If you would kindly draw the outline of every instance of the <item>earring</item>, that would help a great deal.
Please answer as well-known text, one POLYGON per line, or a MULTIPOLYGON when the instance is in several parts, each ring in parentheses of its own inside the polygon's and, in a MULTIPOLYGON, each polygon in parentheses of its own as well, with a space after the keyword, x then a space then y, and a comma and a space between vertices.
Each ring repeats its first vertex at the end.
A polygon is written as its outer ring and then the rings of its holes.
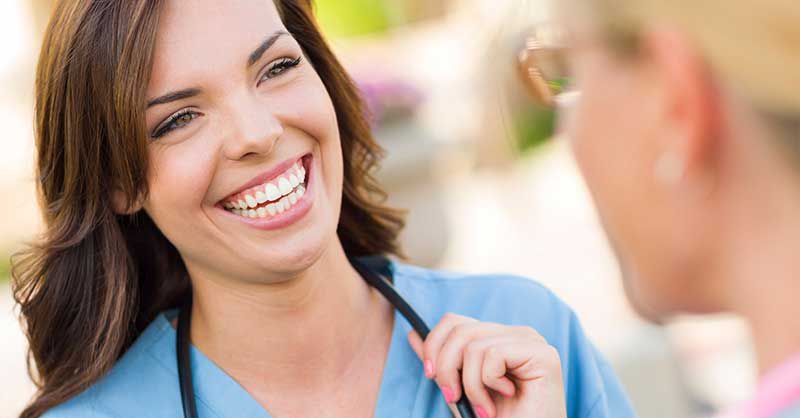
POLYGON ((654 177, 663 184, 673 186, 679 183, 684 178, 686 167, 686 161, 674 151, 667 151, 658 158, 654 166, 654 177))

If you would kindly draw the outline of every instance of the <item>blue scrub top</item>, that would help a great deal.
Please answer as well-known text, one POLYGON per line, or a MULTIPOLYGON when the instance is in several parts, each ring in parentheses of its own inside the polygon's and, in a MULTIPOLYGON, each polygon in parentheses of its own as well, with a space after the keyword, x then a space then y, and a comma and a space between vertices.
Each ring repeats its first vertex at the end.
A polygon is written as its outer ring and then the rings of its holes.
MULTIPOLYGON (((611 368, 587 339, 574 313, 558 298, 542 286, 526 278, 493 275, 471 276, 428 270, 398 263, 391 263, 394 285, 432 328, 447 311, 486 321, 534 327, 559 352, 562 363, 568 418, 636 417, 611 368)), ((105 377, 78 396, 46 413, 43 418, 156 418, 182 418, 175 349, 176 333, 170 324, 177 311, 168 311, 158 316, 148 327, 105 377)), ((406 336, 412 327, 396 311, 392 338, 386 361, 375 413, 375 418, 452 418, 451 413, 435 383, 424 376, 422 364, 408 344, 406 336)), ((199 416, 205 418, 270 418, 269 414, 234 380, 199 351, 192 347, 191 358, 199 416)))

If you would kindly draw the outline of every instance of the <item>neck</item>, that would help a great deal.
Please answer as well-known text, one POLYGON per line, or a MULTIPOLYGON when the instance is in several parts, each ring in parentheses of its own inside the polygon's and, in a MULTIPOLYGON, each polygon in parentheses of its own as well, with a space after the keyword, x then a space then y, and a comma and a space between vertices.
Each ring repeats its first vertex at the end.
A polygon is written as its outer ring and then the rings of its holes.
POLYGON ((738 263, 740 269, 735 280, 738 284, 737 289, 733 294, 732 310, 743 316, 750 325, 756 350, 759 373, 762 375, 800 351, 800 287, 800 260, 796 255, 797 248, 800 248, 800 242, 791 244, 779 239, 771 244, 768 240, 753 240, 754 247, 749 254, 742 254, 741 258, 748 261, 738 263), (782 241, 786 246, 777 244, 782 241))
MULTIPOLYGON (((755 344, 759 371, 762 375, 800 351, 800 259, 797 255, 800 244, 800 189, 792 167, 768 155, 751 156, 752 166, 741 164, 739 168, 747 171, 734 177, 741 187, 733 200, 727 201, 728 210, 723 228, 726 232, 720 239, 724 253, 718 263, 720 267, 716 272, 721 288, 716 291, 724 296, 726 307, 744 317, 750 324, 755 344)), ((751 151, 758 147, 750 146, 751 151)))
POLYGON ((307 388, 335 382, 348 372, 368 347, 370 337, 391 336, 391 308, 358 274, 350 265, 341 247, 337 245, 334 249, 328 251, 311 267, 295 277, 277 284, 262 284, 223 282, 193 277, 194 293, 191 334, 193 343, 205 354, 244 386, 251 382, 257 387, 251 390, 276 392, 293 388, 307 388))

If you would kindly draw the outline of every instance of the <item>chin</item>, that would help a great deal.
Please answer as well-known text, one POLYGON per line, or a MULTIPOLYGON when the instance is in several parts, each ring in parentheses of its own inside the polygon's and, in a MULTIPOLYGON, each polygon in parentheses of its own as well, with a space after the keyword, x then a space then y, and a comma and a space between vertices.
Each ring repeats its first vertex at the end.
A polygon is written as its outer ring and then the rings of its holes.
POLYGON ((631 306, 638 315, 649 322, 657 324, 663 324, 672 314, 671 309, 668 308, 669 302, 665 300, 666 295, 649 286, 639 274, 635 272, 629 267, 623 264, 621 273, 626 296, 631 306))
POLYGON ((251 264, 259 271, 263 272, 262 276, 273 277, 284 277, 291 278, 309 269, 321 259, 338 240, 334 229, 332 233, 325 231, 307 231, 307 233, 295 235, 288 239, 292 242, 283 243, 278 249, 274 243, 267 244, 251 258, 251 264))

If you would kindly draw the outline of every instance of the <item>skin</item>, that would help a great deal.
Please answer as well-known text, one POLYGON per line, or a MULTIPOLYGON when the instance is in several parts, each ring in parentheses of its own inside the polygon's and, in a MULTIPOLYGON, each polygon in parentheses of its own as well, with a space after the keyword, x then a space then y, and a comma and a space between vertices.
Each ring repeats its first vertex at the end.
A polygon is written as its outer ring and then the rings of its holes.
POLYGON ((416 354, 423 362, 426 376, 436 381, 455 416, 459 416, 454 404, 464 393, 468 397, 478 417, 521 418, 566 418, 566 410, 560 360, 557 350, 548 344, 543 337, 530 327, 515 327, 485 322, 454 314, 447 314, 430 333, 424 342, 413 330, 408 337, 416 354), (460 387, 461 382, 465 388, 463 394, 460 387))
MULTIPOLYGON (((277 60, 303 56, 297 42, 288 34, 280 36, 251 67, 247 58, 265 39, 286 30, 273 3, 254 0, 221 3, 209 0, 167 1, 160 17, 151 81, 147 88, 148 102, 167 93, 190 88, 199 90, 194 96, 149 107, 146 112, 147 130, 155 133, 171 115, 188 109, 192 114, 149 143, 149 194, 141 206, 182 255, 194 288, 191 337, 193 344, 251 394, 274 417, 372 417, 393 327, 393 308, 351 268, 336 233, 342 194, 342 153, 336 117, 329 95, 310 63, 306 60, 271 77, 263 77, 277 60), (218 203, 258 175, 284 161, 308 153, 314 157, 307 198, 314 200, 310 211, 297 222, 278 229, 259 230, 220 209, 218 203)), ((461 318, 438 324, 422 352, 435 362, 438 379, 456 389, 462 364, 467 395, 485 412, 482 416, 535 417, 543 402, 564 415, 563 394, 542 394, 527 388, 562 386, 558 356, 533 330, 508 327, 461 318), (477 375, 482 358, 491 358, 492 381, 483 381, 477 375), (450 333, 463 321, 470 322, 469 332, 450 333), (509 399, 500 399, 486 387, 507 391, 509 399), (478 352, 467 342, 482 342, 478 352)), ((418 350, 421 343, 411 339, 418 350)))
POLYGON ((648 26, 641 32, 642 48, 638 54, 624 57, 603 44, 590 22, 573 22, 576 40, 569 62, 582 97, 561 120, 606 230, 618 254, 630 302, 647 318, 660 323, 680 313, 735 312, 747 319, 752 328, 762 373, 800 349, 800 308, 795 299, 800 290, 800 258, 795 256, 800 240, 800 188, 796 163, 788 158, 775 134, 742 97, 720 80, 688 39, 669 26, 648 26), (666 176, 663 168, 665 159, 672 167, 666 176))

